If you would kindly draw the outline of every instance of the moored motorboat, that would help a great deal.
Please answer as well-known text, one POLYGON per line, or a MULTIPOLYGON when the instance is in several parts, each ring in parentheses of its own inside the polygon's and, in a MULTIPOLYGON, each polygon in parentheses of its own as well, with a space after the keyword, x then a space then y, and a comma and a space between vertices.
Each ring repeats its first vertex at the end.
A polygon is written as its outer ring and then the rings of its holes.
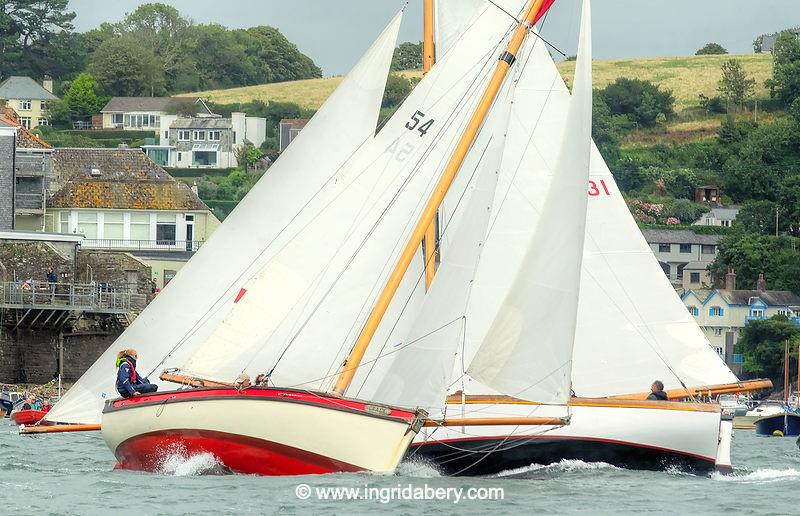
POLYGON ((163 392, 107 402, 103 412, 102 433, 107 444, 114 453, 121 468, 157 472, 171 456, 188 456, 208 452, 232 472, 267 475, 297 475, 361 471, 392 472, 405 453, 408 445, 421 425, 424 414, 311 392, 286 389, 252 388, 240 390, 228 386, 163 392), (359 446, 349 445, 355 440, 359 446))
POLYGON ((767 436, 800 436, 800 414, 785 408, 779 412, 769 415, 760 417, 753 422, 756 435, 767 436))
POLYGON ((10 413, 10 417, 13 422, 18 425, 52 425, 52 423, 44 419, 47 413, 46 411, 30 409, 15 410, 10 413))

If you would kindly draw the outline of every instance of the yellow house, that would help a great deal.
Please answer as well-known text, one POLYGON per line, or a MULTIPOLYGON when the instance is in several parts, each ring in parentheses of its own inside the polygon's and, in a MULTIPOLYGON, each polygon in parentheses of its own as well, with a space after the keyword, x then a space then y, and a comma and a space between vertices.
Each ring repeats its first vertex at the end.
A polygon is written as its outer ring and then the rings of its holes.
POLYGON ((48 201, 45 225, 48 231, 83 235, 82 248, 126 252, 153 268, 153 280, 163 288, 221 223, 190 187, 176 180, 138 149, 60 148, 53 150, 54 192, 48 201))
POLYGON ((4 101, 18 113, 20 124, 28 130, 38 126, 48 125, 47 112, 48 102, 59 99, 52 92, 53 81, 47 75, 41 85, 29 77, 19 76, 12 76, 0 83, 0 100, 4 101))

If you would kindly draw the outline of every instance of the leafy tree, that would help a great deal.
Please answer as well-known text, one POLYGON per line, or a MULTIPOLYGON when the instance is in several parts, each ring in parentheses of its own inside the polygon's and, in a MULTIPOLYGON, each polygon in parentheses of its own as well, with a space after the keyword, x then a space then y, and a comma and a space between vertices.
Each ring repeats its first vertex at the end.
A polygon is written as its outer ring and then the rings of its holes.
POLYGON ((708 268, 714 278, 721 281, 730 266, 737 270, 737 287, 744 289, 755 289, 759 273, 764 273, 768 289, 777 290, 789 290, 795 293, 800 293, 800 276, 796 272, 800 266, 800 254, 796 250, 796 239, 788 236, 779 237, 749 233, 737 230, 720 240, 716 259, 708 268))
POLYGON ((246 46, 239 41, 233 33, 223 26, 215 24, 192 26, 191 31, 191 54, 196 56, 195 68, 197 72, 200 90, 218 89, 250 84, 255 84, 258 75, 255 65, 248 59, 245 51, 246 46))
POLYGON ((255 72, 247 84, 258 84, 272 82, 280 82, 321 77, 321 71, 310 58, 301 53, 294 44, 288 41, 277 29, 267 26, 259 26, 244 30, 233 31, 238 43, 244 46, 245 57, 255 72))
POLYGON ((737 350, 744 355, 743 372, 763 374, 771 378, 780 378, 783 374, 783 369, 785 342, 790 341, 790 351, 797 348, 796 342, 800 334, 800 327, 780 315, 767 320, 755 320, 748 323, 742 331, 736 345, 737 350))
POLYGON ((393 71, 412 70, 423 69, 424 47, 423 42, 414 43, 408 42, 404 42, 395 49, 390 69, 393 71))
POLYGON ((738 60, 731 59, 722 64, 722 79, 719 81, 717 89, 721 96, 729 102, 743 107, 745 102, 753 95, 755 86, 755 80, 748 77, 738 60))
MULTIPOLYGON (((775 233, 776 213, 777 203, 766 200, 751 200, 744 203, 734 222, 735 227, 740 228, 749 233, 757 233, 767 235, 772 235, 775 233)), ((784 220, 783 226, 777 229, 786 229, 787 224, 784 220)))
POLYGON ((717 43, 712 42, 707 44, 701 48, 696 52, 696 55, 719 55, 728 54, 728 51, 723 47, 717 43))
POLYGON ((674 114, 674 98, 671 91, 662 91, 655 85, 647 81, 637 79, 619 78, 598 92, 608 106, 612 115, 624 115, 631 121, 648 127, 655 125, 659 114, 670 116, 674 114))
POLYGON ((689 224, 695 221, 704 213, 709 212, 709 207, 703 204, 699 204, 687 199, 677 199, 668 207, 669 214, 677 218, 684 224, 689 224))
POLYGON ((40 77, 46 73, 55 74, 71 74, 78 70, 50 70, 51 66, 59 64, 58 60, 51 59, 52 54, 58 53, 59 45, 70 35, 66 34, 73 28, 72 23, 76 13, 68 11, 68 0, 0 0, 0 77, 14 74, 40 77))
POLYGON ((71 83, 70 87, 64 95, 63 100, 68 109, 71 120, 84 120, 89 118, 93 115, 99 113, 103 106, 108 102, 109 98, 100 94, 98 83, 90 73, 82 73, 75 78, 71 83))
POLYGON ((718 142, 724 144, 733 144, 740 143, 745 139, 759 126, 749 118, 737 120, 732 116, 728 116, 724 118, 718 131, 718 142))
POLYGON ((709 97, 701 93, 699 96, 699 103, 702 108, 708 113, 724 113, 727 111, 725 106, 722 100, 719 96, 709 97))
POLYGON ((92 53, 103 43, 118 36, 117 26, 108 22, 104 22, 98 27, 90 30, 82 34, 86 50, 90 54, 92 53))
POLYGON ((410 81, 404 77, 394 73, 390 73, 388 77, 382 103, 383 108, 399 106, 412 90, 412 85, 410 81))
POLYGON ((800 94, 800 41, 791 31, 785 31, 779 35, 773 50, 773 77, 764 83, 770 90, 771 97, 777 98, 788 107, 800 94))
POLYGON ((164 93, 164 74, 156 56, 150 49, 143 47, 134 37, 127 36, 110 39, 100 45, 92 57, 91 72, 105 93, 115 96, 140 96, 159 95, 164 93))

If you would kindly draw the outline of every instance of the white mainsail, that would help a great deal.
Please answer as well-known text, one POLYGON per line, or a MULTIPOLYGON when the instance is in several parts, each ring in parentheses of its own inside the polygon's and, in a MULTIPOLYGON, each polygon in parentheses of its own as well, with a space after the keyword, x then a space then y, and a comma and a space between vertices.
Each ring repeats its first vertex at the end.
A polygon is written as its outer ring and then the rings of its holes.
POLYGON ((434 25, 435 51, 437 60, 441 59, 450 49, 466 30, 470 22, 476 15, 479 9, 489 7, 489 3, 485 0, 434 0, 435 4, 434 25))
POLYGON ((402 18, 399 13, 291 145, 190 261, 135 321, 77 382, 47 416, 48 420, 70 423, 99 423, 104 399, 115 396, 114 355, 118 349, 135 348, 139 351, 139 373, 145 375, 162 368, 179 366, 210 333, 229 310, 244 281, 261 267, 269 256, 265 250, 281 240, 283 229, 347 161, 354 151, 374 137, 387 76, 402 18))
POLYGON ((468 370, 472 377, 501 392, 518 398, 541 402, 564 403, 570 398, 571 367, 578 303, 587 206, 586 186, 589 179, 592 111, 592 67, 590 10, 588 0, 584 0, 583 14, 574 85, 560 150, 552 175, 546 179, 551 185, 542 203, 540 218, 511 287, 468 370))
MULTIPOLYGON (((271 371, 271 380, 275 385, 323 389, 331 383, 400 253, 438 176, 452 152, 495 65, 512 20, 498 10, 484 11, 450 53, 424 78, 373 141, 363 147, 339 173, 336 180, 318 200, 306 207, 301 218, 286 231, 289 241, 277 251, 248 286, 244 297, 185 365, 184 373, 203 377, 233 379, 243 370, 250 373, 271 371)), ((368 368, 373 355, 377 355, 387 342, 403 338, 421 305, 421 267, 409 271, 365 358, 363 367, 368 368)))

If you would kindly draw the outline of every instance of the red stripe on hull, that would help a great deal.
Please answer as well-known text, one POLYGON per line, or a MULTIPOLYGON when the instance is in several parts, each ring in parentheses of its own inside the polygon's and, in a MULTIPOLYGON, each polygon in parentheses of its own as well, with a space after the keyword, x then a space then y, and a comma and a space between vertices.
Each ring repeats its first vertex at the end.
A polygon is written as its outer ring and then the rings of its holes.
POLYGON ((338 472, 354 472, 363 470, 355 466, 320 455, 277 443, 240 435, 204 430, 169 430, 140 435, 127 440, 119 445, 115 451, 119 469, 155 472, 162 471, 165 461, 173 456, 189 457, 204 453, 211 453, 222 465, 237 473, 273 476, 323 474, 338 472))

